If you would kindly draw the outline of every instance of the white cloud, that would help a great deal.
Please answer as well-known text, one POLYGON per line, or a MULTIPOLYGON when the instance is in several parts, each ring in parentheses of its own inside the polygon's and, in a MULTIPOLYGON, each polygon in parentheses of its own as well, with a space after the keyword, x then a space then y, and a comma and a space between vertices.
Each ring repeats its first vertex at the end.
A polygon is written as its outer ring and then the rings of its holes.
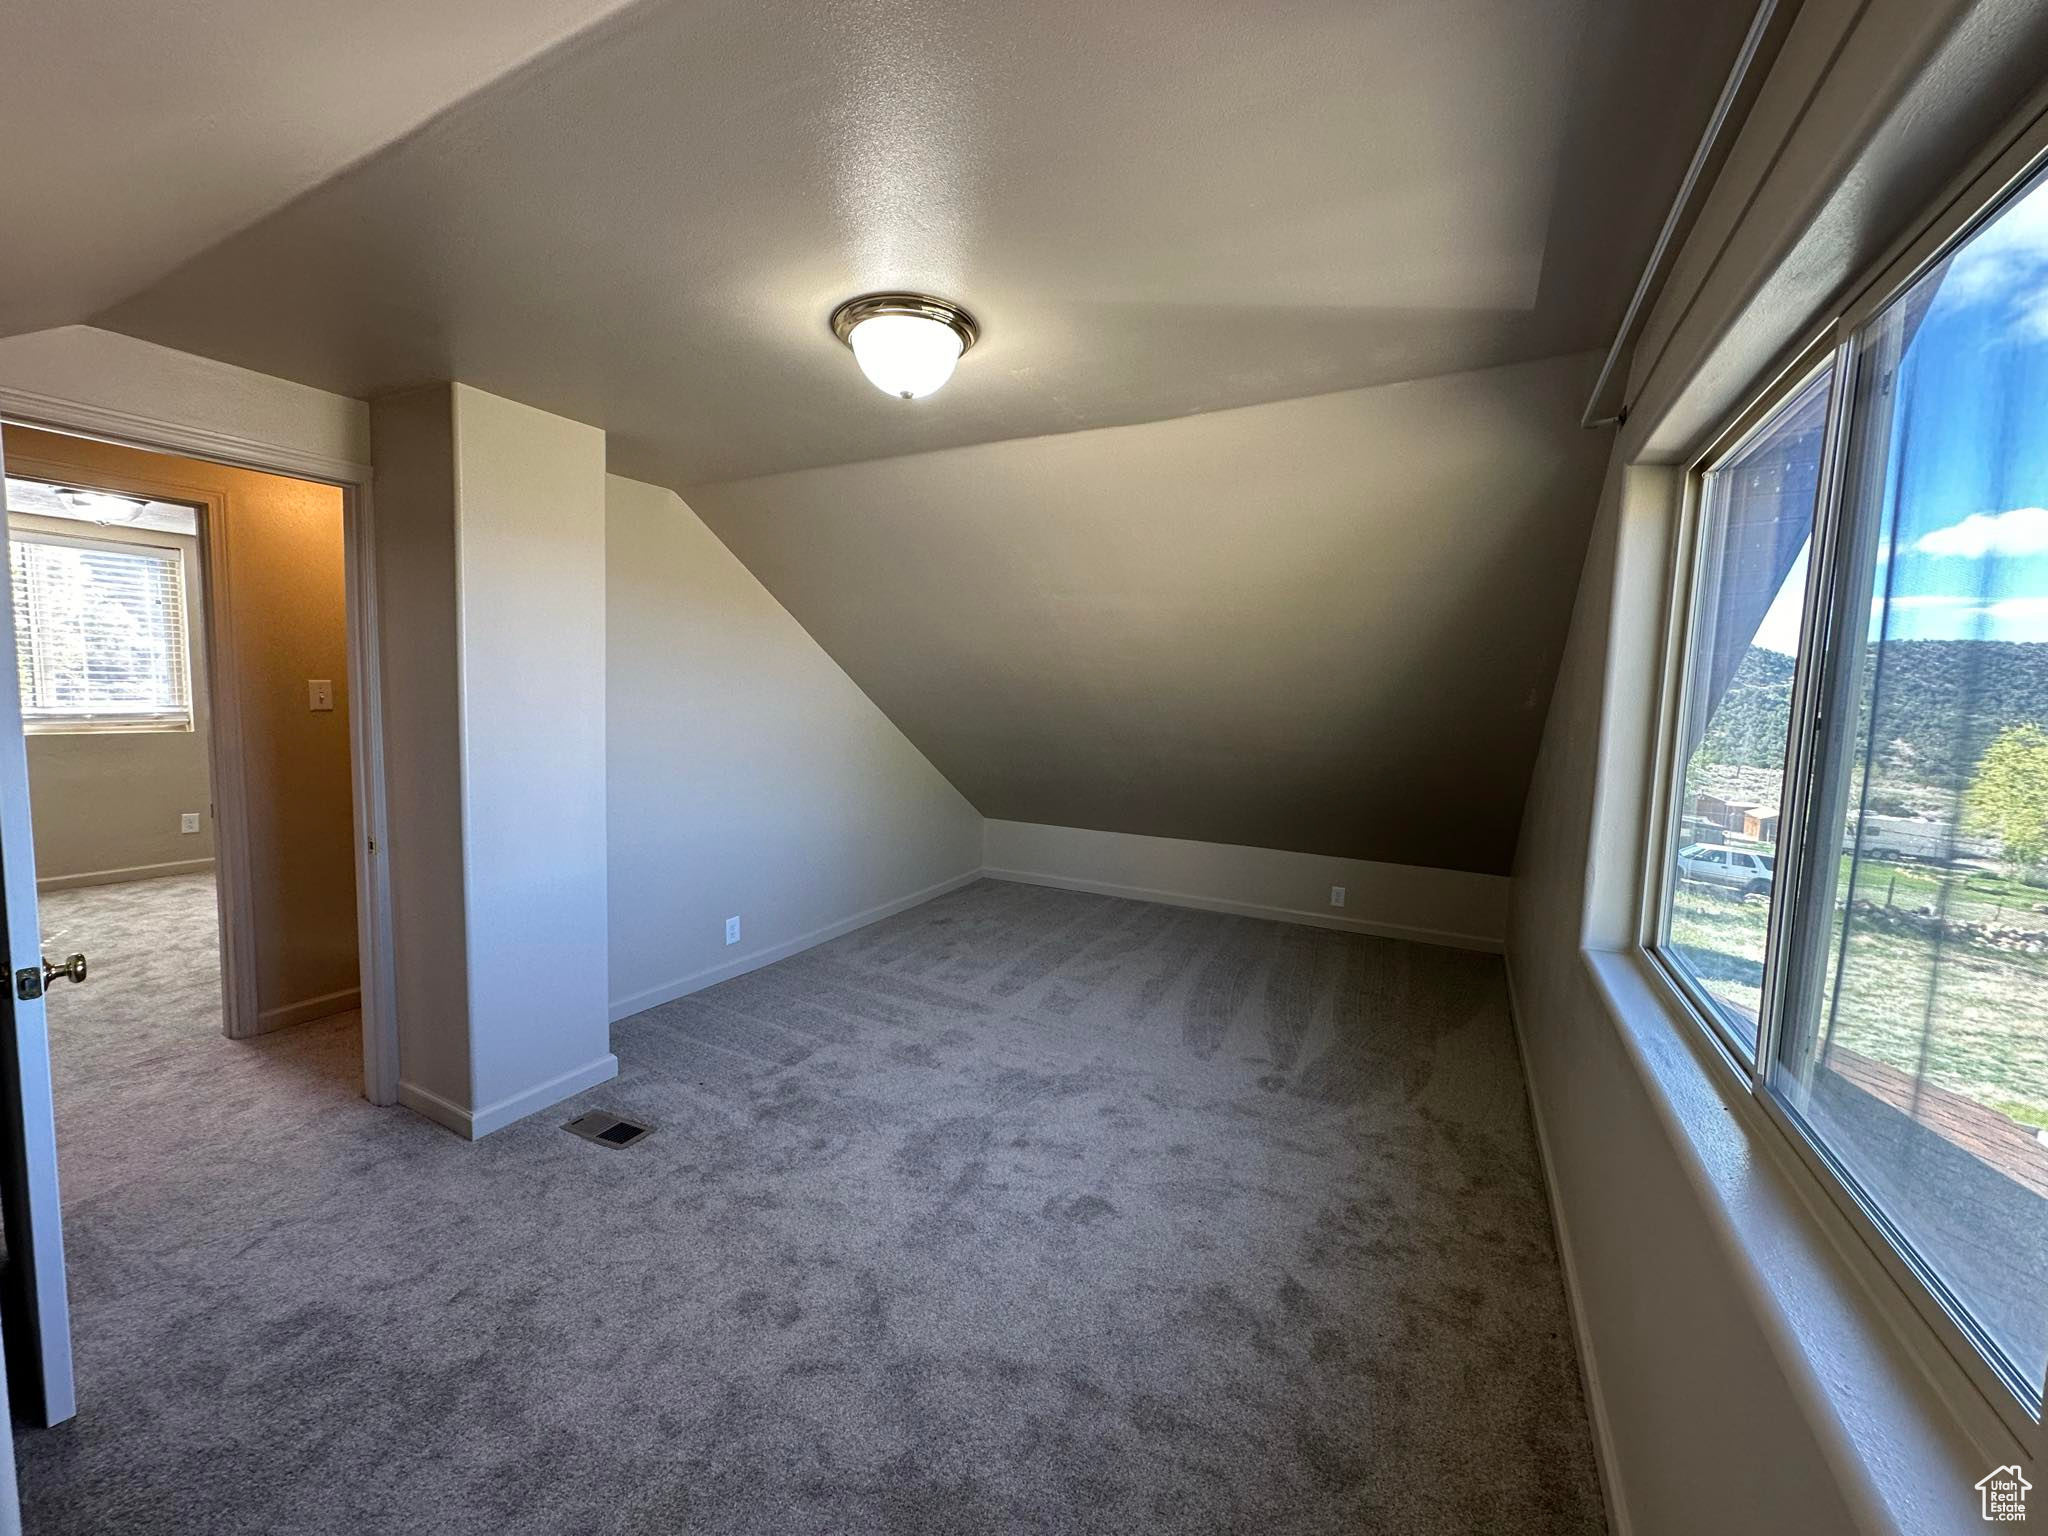
POLYGON ((1956 303, 1972 303, 2003 299, 2012 301, 2023 322, 2040 334, 2043 290, 2040 279, 2048 270, 2048 181, 2044 181, 1982 230, 1954 256, 1942 284, 1942 296, 1956 303))
POLYGON ((1956 524, 1927 533, 1916 542, 1915 548, 1923 554, 1973 559, 1995 556, 2014 558, 2048 554, 2048 508, 2035 506, 1994 513, 1974 513, 1956 524))
POLYGON ((1922 594, 1874 598, 1872 605, 1873 616, 1880 615, 1886 610, 1946 611, 1960 618, 1987 617, 1996 622, 2011 623, 2048 621, 2048 596, 2030 596, 1987 601, 1971 596, 1922 594))
POLYGON ((1967 596, 1936 594, 1910 594, 1872 601, 1872 639, 1881 634, 1893 639, 1920 640, 1973 640, 1994 639, 2024 642, 2048 642, 2048 596, 2032 595, 1986 601, 1967 596))

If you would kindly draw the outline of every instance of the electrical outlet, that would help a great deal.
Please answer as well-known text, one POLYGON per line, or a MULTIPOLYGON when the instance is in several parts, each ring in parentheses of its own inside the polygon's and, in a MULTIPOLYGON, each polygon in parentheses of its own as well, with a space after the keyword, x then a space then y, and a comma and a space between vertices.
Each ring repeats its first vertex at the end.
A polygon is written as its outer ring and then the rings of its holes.
POLYGON ((332 711, 334 707, 333 687, 331 679, 308 679, 309 711, 332 711))
POLYGON ((735 915, 728 918, 725 924, 725 944, 730 945, 736 944, 740 941, 741 931, 741 921, 739 916, 735 915))
POLYGON ((1343 908, 1346 903, 1346 889, 1342 886, 1333 886, 1330 890, 1330 906, 1334 908, 1343 908))
POLYGON ((182 813, 180 819, 181 825, 180 829, 182 834, 195 834, 201 831, 201 817, 199 813, 182 813))

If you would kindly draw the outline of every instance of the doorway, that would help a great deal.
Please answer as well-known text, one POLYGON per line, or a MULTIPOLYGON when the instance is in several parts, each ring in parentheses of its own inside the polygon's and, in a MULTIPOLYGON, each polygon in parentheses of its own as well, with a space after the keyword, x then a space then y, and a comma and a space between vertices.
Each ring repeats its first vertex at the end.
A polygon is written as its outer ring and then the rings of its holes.
MULTIPOLYGON (((5 433, 10 559, 36 856, 45 932, 63 955, 86 953, 87 927, 127 929, 124 978, 100 965, 97 981, 160 979, 159 1013, 174 1000, 230 1038, 246 1038, 356 1011, 360 997, 342 491, 336 487, 12 426, 5 433), (219 1003, 208 1010, 196 998, 208 948, 218 948, 219 1003), (195 928, 210 897, 218 915, 218 945, 202 943, 195 928)), ((53 992, 53 1030, 66 1015, 93 1011, 71 987, 53 992)))
POLYGON ((191 1154, 261 1116, 263 1094, 287 1083, 297 1095, 391 1103, 395 1079, 374 830, 381 824, 366 491, 10 423, 3 428, 11 603, 27 794, 11 793, 6 866, 11 949, 27 952, 17 919, 26 915, 45 942, 42 991, 17 974, 12 1069, 28 1114, 9 1129, 7 1346, 16 1407, 32 1422, 54 1422, 71 1412, 68 1331, 55 1167, 62 1156, 64 1203, 122 1197, 102 1147, 126 1140, 121 1177, 161 1166, 168 1187, 196 1189, 191 1154), (149 1124, 178 1127, 156 1163, 134 1141, 149 1124), (33 841, 31 881, 16 866, 33 841))

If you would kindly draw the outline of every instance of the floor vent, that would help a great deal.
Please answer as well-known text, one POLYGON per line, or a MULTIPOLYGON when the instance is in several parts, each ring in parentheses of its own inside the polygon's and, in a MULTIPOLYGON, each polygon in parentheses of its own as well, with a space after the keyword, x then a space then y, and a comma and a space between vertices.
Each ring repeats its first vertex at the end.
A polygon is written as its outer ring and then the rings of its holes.
POLYGON ((566 1123, 563 1128, 580 1137, 612 1147, 621 1148, 635 1144, 652 1133, 651 1126, 628 1120, 608 1111, 590 1111, 566 1123))

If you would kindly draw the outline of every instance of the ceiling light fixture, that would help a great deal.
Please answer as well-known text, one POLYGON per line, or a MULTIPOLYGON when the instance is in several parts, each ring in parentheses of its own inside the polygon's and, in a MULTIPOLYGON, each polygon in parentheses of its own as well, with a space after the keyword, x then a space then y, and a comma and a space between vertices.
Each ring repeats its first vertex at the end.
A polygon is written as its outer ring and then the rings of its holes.
POLYGON ((850 347, 863 373, 879 390, 903 399, 917 399, 931 394, 948 382, 961 355, 976 342, 980 329, 972 317, 954 303, 925 295, 898 292, 873 294, 849 300, 835 311, 830 322, 835 335, 850 347))

